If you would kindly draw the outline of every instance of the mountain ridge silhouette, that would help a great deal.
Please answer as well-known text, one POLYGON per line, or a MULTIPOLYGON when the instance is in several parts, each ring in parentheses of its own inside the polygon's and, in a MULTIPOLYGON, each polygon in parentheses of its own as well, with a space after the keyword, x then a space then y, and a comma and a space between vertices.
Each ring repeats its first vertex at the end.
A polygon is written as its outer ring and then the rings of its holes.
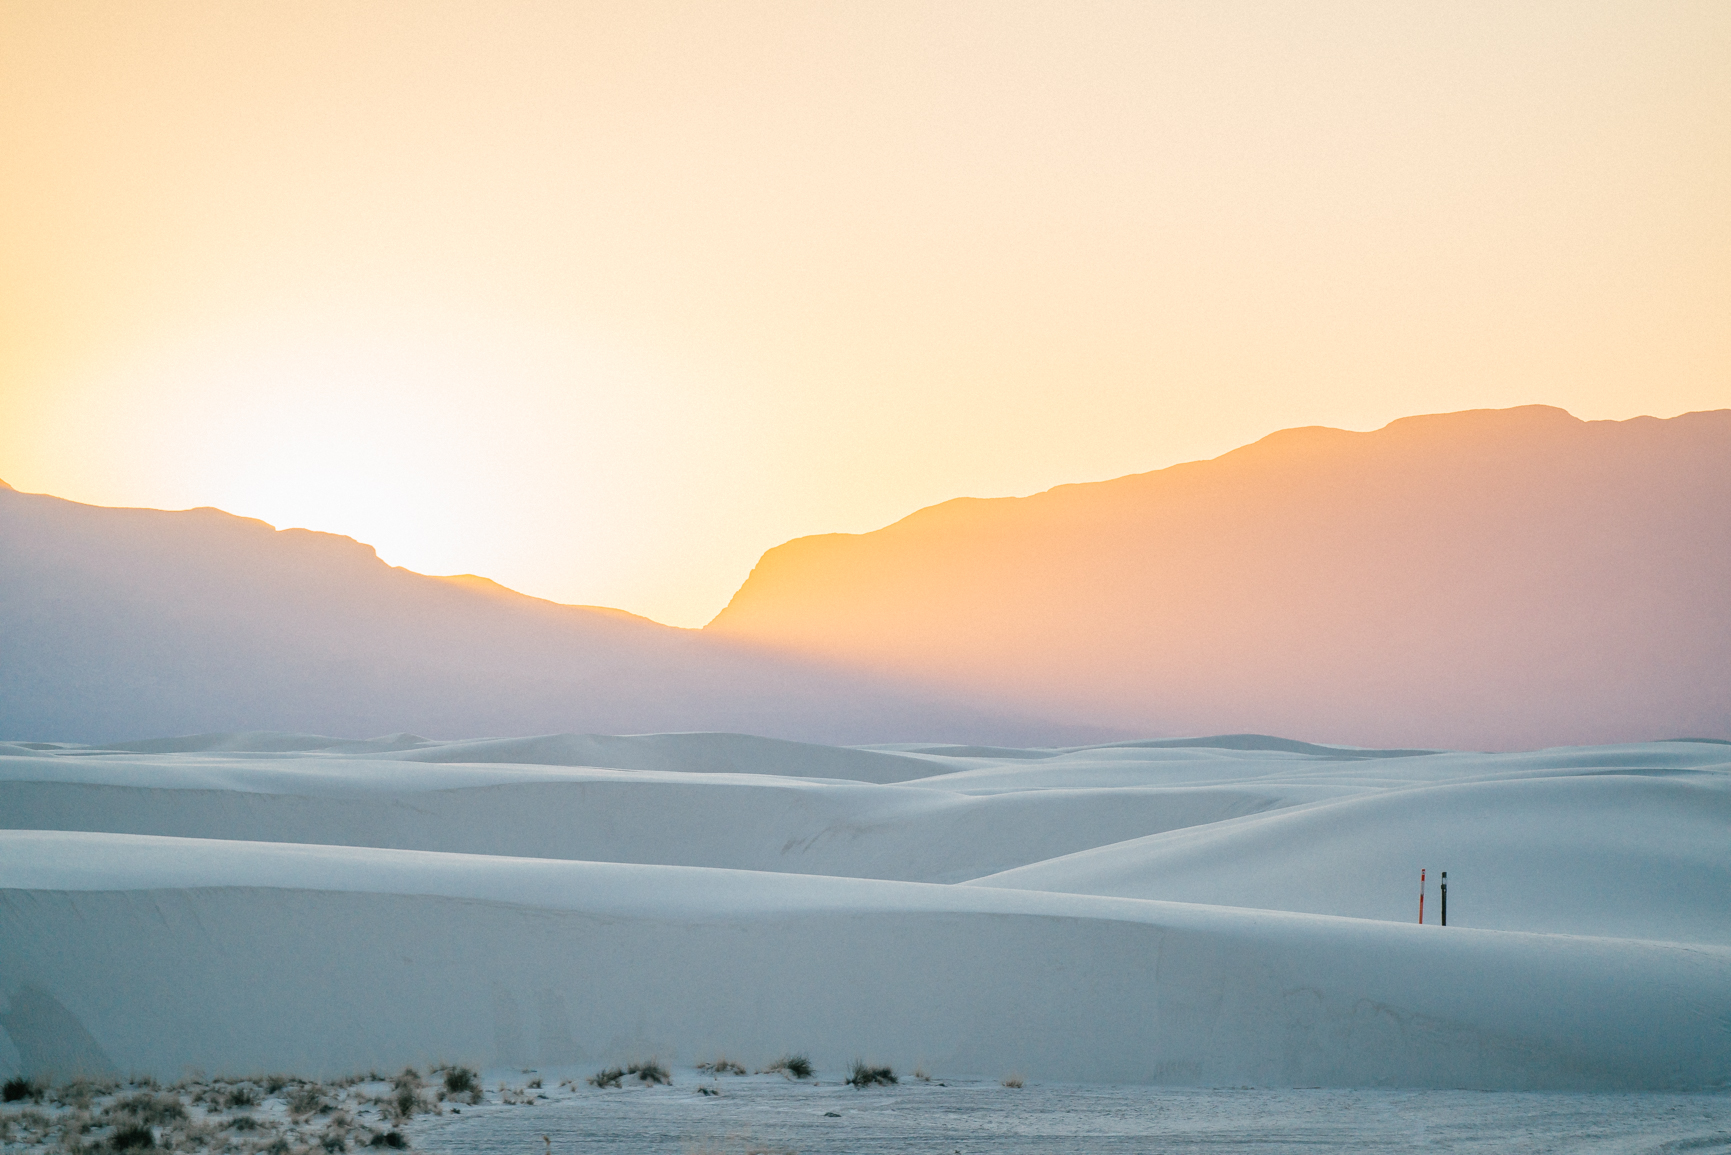
POLYGON ((707 631, 943 688, 1148 733, 1264 732, 1333 743, 1493 748, 1731 733, 1731 409, 1590 423, 1546 405, 1403 418, 1371 433, 1311 427, 1282 430, 1216 458, 1014 498, 964 498, 928 507, 871 533, 798 538, 768 551, 707 631))
POLYGON ((162 735, 236 731, 278 731, 367 737, 403 731, 455 738, 566 732, 740 731, 794 740, 849 744, 973 734, 980 739, 1061 743, 1120 737, 1119 731, 1004 712, 866 675, 659 623, 612 608, 561 605, 470 575, 438 578, 387 565, 369 545, 341 535, 273 526, 208 507, 174 511, 93 506, 7 488, 0 500, 0 738, 100 742, 162 735))

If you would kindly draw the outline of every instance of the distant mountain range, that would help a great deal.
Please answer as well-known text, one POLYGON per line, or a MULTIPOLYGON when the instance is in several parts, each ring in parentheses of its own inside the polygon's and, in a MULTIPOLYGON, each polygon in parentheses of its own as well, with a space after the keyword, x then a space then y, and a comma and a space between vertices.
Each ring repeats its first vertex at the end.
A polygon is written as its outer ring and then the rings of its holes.
POLYGON ((0 738, 89 742, 214 731, 281 730, 365 737, 404 730, 438 738, 555 732, 735 731, 836 744, 895 740, 1075 742, 1110 736, 1113 732, 1003 713, 810 660, 768 653, 748 642, 669 627, 617 610, 555 604, 516 593, 481 577, 428 577, 385 564, 370 547, 345 537, 268 525, 210 508, 177 512, 93 507, 0 485, 0 738))
POLYGON ((1145 733, 1263 732, 1353 744, 1505 748, 1731 734, 1731 410, 1616 422, 1583 422, 1556 408, 1532 407, 1407 418, 1368 434, 1321 428, 1289 429, 1213 460, 1018 498, 947 501, 870 534, 805 537, 770 550, 705 634, 750 641, 972 696, 1145 733))
POLYGON ((405 730, 436 738, 551 732, 732 731, 831 743, 910 741, 1050 745, 1141 735, 1258 732, 1362 745, 1501 749, 1684 736, 1731 737, 1731 411, 1597 423, 1540 406, 1409 418, 1368 434, 1312 427, 1285 431, 1216 459, 1019 498, 951 500, 869 534, 804 537, 768 551, 726 609, 703 631, 675 629, 616 610, 549 603, 472 576, 434 578, 389 566, 352 538, 272 526, 209 508, 179 512, 94 507, 0 487, 0 740, 102 741, 207 731, 278 730, 366 737, 405 730))

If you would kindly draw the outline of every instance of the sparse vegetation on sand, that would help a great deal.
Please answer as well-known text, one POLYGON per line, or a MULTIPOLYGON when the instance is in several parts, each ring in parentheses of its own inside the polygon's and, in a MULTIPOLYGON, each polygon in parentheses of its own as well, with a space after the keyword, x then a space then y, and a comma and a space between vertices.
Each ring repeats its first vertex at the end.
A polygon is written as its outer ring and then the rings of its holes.
POLYGON ((101 1117, 106 1120, 124 1120, 141 1124, 147 1127, 165 1125, 188 1118, 188 1113, 178 1096, 146 1091, 118 1098, 102 1109, 101 1117))
POLYGON ((652 1059, 631 1064, 626 1067, 626 1074, 635 1076, 644 1084, 671 1084, 670 1072, 656 1060, 652 1059))
MULTIPOLYGON (((580 1094, 579 1087, 620 1088, 631 1079, 648 1088, 673 1083, 671 1069, 654 1057, 601 1069, 588 1078, 543 1079, 532 1071, 485 1091, 475 1068, 452 1065, 433 1067, 424 1078, 415 1068, 323 1080, 286 1076, 214 1077, 192 1076, 166 1086, 147 1078, 124 1081, 83 1078, 57 1084, 20 1077, 10 1080, 11 1092, 0 1109, 0 1141, 5 1155, 364 1155, 413 1148, 419 1118, 465 1110, 469 1104, 511 1109, 580 1094)), ((695 1066, 709 1077, 692 1088, 698 1095, 722 1095, 720 1075, 747 1075, 746 1065, 722 1055, 695 1066)), ((898 1084, 893 1068, 857 1060, 849 1067, 847 1083, 857 1089, 898 1084)), ((786 1054, 759 1071, 807 1081, 816 1071, 805 1054, 786 1054)))
MULTIPOLYGON (((436 1094, 440 1101, 454 1099, 473 1105, 483 1103, 484 1096, 479 1074, 476 1070, 459 1064, 434 1068, 432 1073, 441 1078, 443 1089, 436 1094)), ((531 1083, 531 1087, 539 1087, 541 1082, 537 1079, 531 1083)))
POLYGON ((306 1116, 330 1111, 331 1105, 323 1091, 322 1087, 316 1084, 301 1084, 290 1089, 287 1099, 289 1113, 293 1116, 306 1116))
POLYGON ((723 1056, 707 1062, 697 1064, 694 1069, 715 1075, 729 1074, 742 1076, 748 1073, 744 1066, 723 1056))
POLYGON ((422 1083, 419 1073, 411 1067, 406 1069, 392 1081, 392 1091, 388 1101, 396 1120, 407 1120, 426 1106, 420 1095, 422 1083))
POLYGON ((848 1078, 844 1081, 858 1089, 875 1085, 896 1085, 899 1081, 890 1066, 872 1066, 859 1059, 855 1059, 850 1065, 848 1078))
MULTIPOLYGON (((412 1067, 393 1077, 377 1073, 325 1081, 278 1075, 237 1078, 190 1077, 165 1087, 148 1078, 124 1081, 81 1078, 57 1085, 14 1076, 0 1109, 0 1142, 7 1155, 136 1155, 156 1151, 190 1155, 344 1155, 370 1148, 408 1149, 412 1142, 403 1124, 416 1116, 461 1109, 447 1104, 453 1084, 468 1103, 489 1102, 472 1068, 441 1067, 429 1087, 412 1067)), ((494 1101, 500 1104, 529 1104, 547 1095, 531 1086, 503 1087, 494 1101)), ((649 1069, 665 1078, 665 1069, 654 1063, 649 1069)))
POLYGON ((1018 1074, 1012 1074, 1001 1079, 1001 1085, 1006 1088, 1016 1089, 1020 1089, 1024 1087, 1024 1080, 1022 1076, 1018 1074))
POLYGON ((794 1054, 781 1057, 760 1070, 759 1074, 780 1073, 792 1078, 803 1080, 811 1077, 814 1069, 808 1057, 802 1054, 794 1054))
POLYGON ((117 1125, 108 1137, 108 1146, 117 1151, 150 1148, 156 1147, 155 1137, 151 1128, 143 1123, 133 1122, 117 1125))

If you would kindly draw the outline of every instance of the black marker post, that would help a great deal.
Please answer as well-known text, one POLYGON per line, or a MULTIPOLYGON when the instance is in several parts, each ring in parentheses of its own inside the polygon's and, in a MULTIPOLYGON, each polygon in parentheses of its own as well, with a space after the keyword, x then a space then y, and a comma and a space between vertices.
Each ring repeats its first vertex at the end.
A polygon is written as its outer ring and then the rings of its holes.
POLYGON ((1441 894, 1440 905, 1441 925, 1446 927, 1447 923, 1447 873, 1445 871, 1441 873, 1441 894))

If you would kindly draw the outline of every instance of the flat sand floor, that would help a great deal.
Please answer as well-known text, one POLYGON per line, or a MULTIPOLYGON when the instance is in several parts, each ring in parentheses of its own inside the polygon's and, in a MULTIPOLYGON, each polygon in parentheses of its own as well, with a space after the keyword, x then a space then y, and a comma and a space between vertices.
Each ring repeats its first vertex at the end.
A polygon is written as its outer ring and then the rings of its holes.
POLYGON ((418 1121, 410 1129, 415 1148, 437 1155, 626 1155, 842 1155, 1099 1155, 1248 1151, 1264 1155, 1334 1152, 1604 1153, 1731 1152, 1731 1094, 1603 1094, 1384 1090, 1177 1089, 1128 1086, 1030 1085, 1017 1090, 986 1082, 913 1083, 857 1091, 830 1078, 815 1086, 765 1076, 698 1082, 678 1071, 675 1086, 584 1092, 527 1106, 483 1106, 418 1121), (697 1086, 719 1086, 719 1096, 700 1095, 697 1086))

